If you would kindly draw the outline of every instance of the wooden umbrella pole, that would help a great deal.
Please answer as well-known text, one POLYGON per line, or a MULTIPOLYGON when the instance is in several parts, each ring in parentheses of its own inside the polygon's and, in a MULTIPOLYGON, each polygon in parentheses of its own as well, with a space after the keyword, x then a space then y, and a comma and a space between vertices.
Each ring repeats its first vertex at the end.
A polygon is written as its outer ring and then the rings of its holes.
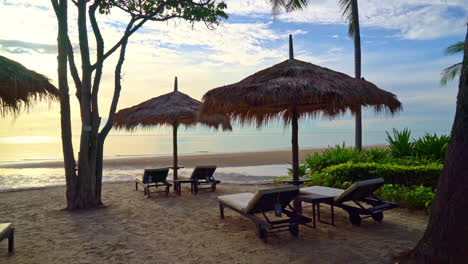
POLYGON ((298 156, 298 117, 297 110, 296 106, 293 106, 292 113, 292 155, 293 175, 293 181, 295 185, 298 185, 299 176, 299 172, 298 167, 299 167, 298 156))
MULTIPOLYGON (((298 153, 298 115, 296 106, 293 106, 292 113, 292 152, 293 174, 293 184, 299 186, 299 173, 298 166, 299 168, 298 153)), ((301 203, 297 198, 293 202, 293 207, 296 211, 300 213, 302 212, 301 203)))
MULTIPOLYGON (((178 159, 177 142, 177 131, 178 125, 176 120, 173 124, 173 175, 174 181, 177 180, 177 174, 178 170, 177 166, 178 162, 177 157, 178 159)), ((174 185, 175 187, 175 184, 174 185)))

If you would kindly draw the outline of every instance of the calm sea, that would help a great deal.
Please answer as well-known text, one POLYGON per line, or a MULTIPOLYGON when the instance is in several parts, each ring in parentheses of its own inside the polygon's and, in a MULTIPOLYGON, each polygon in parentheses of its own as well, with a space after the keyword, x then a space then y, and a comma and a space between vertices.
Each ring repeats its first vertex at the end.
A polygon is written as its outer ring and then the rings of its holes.
MULTIPOLYGON (((185 154, 228 153, 263 151, 274 150, 283 150, 291 148, 291 135, 288 131, 267 133, 255 132, 245 133, 231 133, 209 132, 203 134, 187 133, 182 133, 178 137, 178 151, 181 155, 185 154)), ((11 136, 9 137, 0 137, 0 166, 6 164, 62 160, 61 138, 52 136, 11 136)), ((146 156, 172 155, 172 135, 164 134, 148 135, 110 135, 106 138, 104 153, 104 158, 146 156)), ((300 148, 316 148, 340 145, 344 142, 348 146, 352 146, 354 142, 354 134, 350 132, 333 132, 317 133, 304 131, 299 134, 299 142, 300 148)), ((363 135, 363 145, 377 145, 386 144, 385 131, 367 132, 363 135)), ((78 150, 79 137, 73 137, 75 154, 78 150)))
MULTIPOLYGON (((22 168, 14 169, 1 167, 8 164, 13 164, 62 160, 61 142, 60 137, 48 136, 27 136, 21 137, 9 136, 0 138, 0 191, 5 190, 60 185, 64 185, 64 178, 63 169, 51 168, 22 168)), ((247 128, 225 133, 203 129, 181 130, 178 137, 179 155, 190 154, 251 152, 273 150, 283 150, 291 148, 291 134, 288 130, 280 129, 265 131, 247 128)), ((168 129, 162 130, 146 131, 144 135, 133 135, 129 134, 119 135, 109 135, 105 144, 105 158, 172 155, 172 134, 168 129)), ((230 168, 221 168, 217 170, 218 176, 229 182, 252 182, 257 181, 261 182, 271 180, 273 176, 285 175, 289 165, 285 164, 280 165, 230 168)), ((315 148, 333 146, 344 143, 348 146, 354 145, 354 131, 317 131, 304 129, 299 134, 299 148, 315 148)), ((141 168, 127 169, 110 169, 104 168, 105 181, 123 181, 130 180, 141 173, 141 168)), ((379 145, 386 144, 386 136, 385 131, 364 131, 363 136, 363 145, 379 145)), ((74 151, 78 151, 79 137, 74 137, 74 151)), ((424 131, 413 131, 412 135, 416 137, 423 135, 424 131)), ((180 174, 188 173, 188 168, 180 174)))

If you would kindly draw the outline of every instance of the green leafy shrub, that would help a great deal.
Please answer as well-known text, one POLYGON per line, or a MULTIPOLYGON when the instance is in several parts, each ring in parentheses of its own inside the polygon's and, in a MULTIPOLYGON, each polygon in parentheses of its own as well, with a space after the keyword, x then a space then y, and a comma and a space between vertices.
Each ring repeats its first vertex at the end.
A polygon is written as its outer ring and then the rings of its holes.
POLYGON ((334 165, 349 162, 349 161, 356 162, 361 162, 361 153, 353 148, 346 148, 344 142, 342 146, 336 145, 336 148, 330 148, 325 150, 321 153, 315 153, 312 155, 308 155, 304 162, 308 168, 312 171, 320 171, 325 168, 334 165))
POLYGON ((425 157, 409 156, 411 157, 399 158, 389 157, 379 161, 374 161, 382 164, 384 163, 387 164, 393 164, 407 166, 416 166, 430 164, 435 162, 434 160, 423 158, 425 157))
POLYGON ((385 160, 389 158, 390 156, 390 151, 385 149, 378 148, 374 148, 374 149, 367 150, 363 150, 364 154, 365 154, 366 160, 362 162, 377 162, 385 160))
POLYGON ((337 188, 345 189, 349 187, 352 183, 348 181, 341 181, 339 180, 341 179, 334 175, 324 172, 318 173, 320 172, 316 172, 311 174, 306 176, 306 177, 311 179, 311 181, 306 183, 305 184, 305 185, 310 186, 323 186, 337 188))
POLYGON ((382 177, 386 183, 399 184, 407 186, 416 185, 421 185, 435 189, 437 186, 438 180, 442 171, 443 165, 438 163, 432 163, 424 165, 414 166, 405 166, 393 164, 369 163, 353 163, 349 162, 344 164, 334 165, 326 168, 322 170, 322 174, 334 176, 336 177, 335 181, 340 183, 347 182, 354 182, 382 177))
MULTIPOLYGON (((420 210, 422 209, 429 211, 431 207, 435 194, 431 187, 419 186, 407 186, 396 184, 384 184, 382 187, 375 191, 375 194, 384 200, 396 203, 401 207, 420 210)), ((343 189, 347 189, 353 183, 349 181, 342 182, 337 176, 324 172, 320 173, 314 173, 306 177, 311 178, 311 182, 308 182, 307 185, 314 186, 323 186, 343 189)))
POLYGON ((433 202, 435 195, 433 191, 430 187, 418 186, 406 186, 391 184, 385 184, 374 193, 384 200, 393 202, 399 204, 399 206, 413 209, 424 209, 427 211, 429 211, 433 202))
POLYGON ((361 162, 378 162, 389 158, 390 156, 388 150, 376 148, 375 149, 365 150, 360 151, 354 148, 346 148, 344 142, 342 146, 338 145, 334 148, 330 148, 325 150, 321 153, 315 153, 312 155, 308 155, 301 165, 307 166, 303 173, 315 172, 316 171, 320 172, 325 168, 334 165, 350 162, 356 163, 361 162))
POLYGON ((424 157, 432 160, 444 162, 445 155, 450 139, 449 135, 442 135, 439 137, 434 133, 433 135, 426 133, 425 135, 414 142, 415 150, 417 156, 424 157))
POLYGON ((410 137, 411 131, 406 128, 401 131, 401 132, 395 129, 393 129, 393 138, 386 130, 387 138, 387 142, 389 143, 389 147, 390 151, 392 157, 398 158, 410 156, 414 153, 414 143, 410 141, 410 137))
POLYGON ((291 176, 281 176, 277 177, 274 177, 273 179, 273 183, 278 184, 282 182, 280 181, 291 178, 291 176))
MULTIPOLYGON (((305 163, 300 163, 298 167, 299 172, 299 176, 301 177, 305 175, 305 174, 309 172, 309 168, 307 164, 305 163)), ((287 171, 288 169, 288 175, 291 176, 293 175, 293 171, 292 168, 288 168, 287 171)))
MULTIPOLYGON (((353 148, 345 148, 344 143, 342 146, 338 146, 326 150, 322 153, 315 153, 312 155, 308 155, 304 161, 300 165, 299 171, 301 177, 312 172, 320 172, 324 169, 331 166, 350 162, 353 163, 373 163, 373 162, 382 164, 385 163, 409 166, 413 166, 424 165, 433 163, 432 160, 414 156, 402 158, 396 158, 391 156, 389 150, 381 149, 377 148, 368 150, 359 151, 353 148)), ((292 170, 289 170, 289 175, 292 175, 292 170)))

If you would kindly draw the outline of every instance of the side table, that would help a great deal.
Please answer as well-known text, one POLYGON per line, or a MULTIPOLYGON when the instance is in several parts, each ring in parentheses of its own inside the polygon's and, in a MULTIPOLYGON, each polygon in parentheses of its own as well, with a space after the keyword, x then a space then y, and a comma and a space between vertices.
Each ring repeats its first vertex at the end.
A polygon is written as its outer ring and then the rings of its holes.
POLYGON ((298 195, 297 198, 301 203, 304 202, 310 203, 312 204, 313 214, 313 226, 315 229, 316 225, 315 207, 317 207, 317 211, 318 221, 327 224, 334 225, 334 211, 333 200, 334 196, 328 196, 317 194, 310 194, 308 195, 298 195), (320 218, 320 203, 326 203, 330 205, 331 211, 331 223, 324 221, 323 222, 320 218))

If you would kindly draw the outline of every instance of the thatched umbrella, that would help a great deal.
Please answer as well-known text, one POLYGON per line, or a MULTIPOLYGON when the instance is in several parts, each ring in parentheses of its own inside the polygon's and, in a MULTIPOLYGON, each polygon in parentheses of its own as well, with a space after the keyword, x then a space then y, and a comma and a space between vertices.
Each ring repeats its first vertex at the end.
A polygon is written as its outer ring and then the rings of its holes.
POLYGON ((344 114, 348 110, 354 113, 362 106, 372 106, 376 112, 384 111, 393 114, 401 109, 401 104, 393 94, 378 88, 377 86, 363 79, 355 79, 345 74, 302 61, 293 58, 292 36, 290 34, 290 59, 258 72, 236 83, 224 86, 208 91, 203 97, 198 116, 208 117, 214 114, 222 114, 238 119, 241 123, 256 122, 258 127, 276 118, 282 118, 286 124, 292 123, 292 144, 293 182, 298 185, 298 118, 305 116, 313 116, 321 115, 331 118, 344 114))
POLYGON ((113 124, 115 128, 129 130, 131 131, 139 127, 150 127, 158 125, 171 125, 173 128, 173 154, 174 180, 177 180, 177 130, 179 125, 192 126, 198 123, 208 126, 217 128, 222 127, 223 130, 232 130, 230 122, 228 118, 221 115, 216 115, 206 118, 197 119, 197 112, 200 105, 200 102, 183 93, 178 91, 177 77, 175 77, 174 92, 162 95, 151 99, 132 107, 123 109, 116 113, 113 124))
POLYGON ((0 57, 0 115, 4 116, 9 112, 16 114, 20 111, 22 107, 29 108, 34 101, 39 101, 43 99, 50 99, 54 100, 58 98, 59 92, 49 81, 47 77, 27 69, 21 64, 1 56, 0 57))

